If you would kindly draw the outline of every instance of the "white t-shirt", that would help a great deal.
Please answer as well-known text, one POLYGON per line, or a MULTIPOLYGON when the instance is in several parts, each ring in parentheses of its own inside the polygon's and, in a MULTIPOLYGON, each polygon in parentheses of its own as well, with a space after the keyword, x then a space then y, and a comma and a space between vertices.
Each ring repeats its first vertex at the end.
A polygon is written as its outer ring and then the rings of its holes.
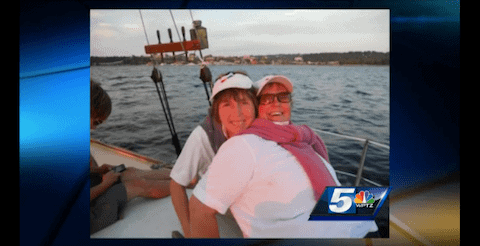
POLYGON ((179 157, 170 173, 170 177, 182 186, 187 186, 197 174, 201 177, 205 174, 215 154, 212 148, 206 132, 201 126, 197 126, 192 132, 186 142, 179 157))
MULTIPOLYGON (((244 237, 258 238, 262 237, 279 238, 356 238, 363 237, 370 231, 374 231, 378 229, 374 221, 308 221, 310 214, 316 204, 309 178, 297 160, 291 153, 272 141, 265 140, 255 135, 249 134, 233 137, 222 145, 207 172, 194 189, 193 194, 204 204, 224 214, 229 207, 243 233, 244 237)), ((331 165, 324 160, 324 162, 339 186, 340 185, 331 165)))

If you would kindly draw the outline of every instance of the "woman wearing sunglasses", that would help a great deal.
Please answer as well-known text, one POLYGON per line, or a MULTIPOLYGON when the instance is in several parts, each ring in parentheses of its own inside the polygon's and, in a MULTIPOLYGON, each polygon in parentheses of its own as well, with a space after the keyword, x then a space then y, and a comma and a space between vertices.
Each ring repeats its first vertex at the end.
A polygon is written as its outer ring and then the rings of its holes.
POLYGON ((378 229, 374 221, 328 221, 322 222, 308 221, 310 214, 326 186, 339 186, 340 184, 329 161, 327 150, 322 140, 308 126, 291 124, 291 95, 293 88, 291 81, 284 76, 266 76, 255 83, 259 102, 258 117, 247 130, 230 139, 220 148, 204 178, 197 185, 190 200, 191 222, 191 237, 218 237, 218 226, 214 215, 218 213, 224 214, 229 208, 241 228, 244 237, 265 238, 363 238, 367 233, 378 229))
MULTIPOLYGON (((172 170, 171 175, 170 190, 174 207, 181 224, 185 236, 189 237, 190 233, 188 197, 185 188, 194 186, 198 180, 203 176, 221 145, 227 140, 239 132, 245 129, 252 123, 256 116, 256 98, 253 83, 246 73, 238 71, 236 72, 229 72, 218 76, 214 85, 211 98, 212 104, 208 115, 201 124, 194 129, 187 140, 183 149, 172 170)), ((174 232, 173 237, 180 237, 179 232, 174 232)), ((234 231, 240 233, 238 228, 234 231)))

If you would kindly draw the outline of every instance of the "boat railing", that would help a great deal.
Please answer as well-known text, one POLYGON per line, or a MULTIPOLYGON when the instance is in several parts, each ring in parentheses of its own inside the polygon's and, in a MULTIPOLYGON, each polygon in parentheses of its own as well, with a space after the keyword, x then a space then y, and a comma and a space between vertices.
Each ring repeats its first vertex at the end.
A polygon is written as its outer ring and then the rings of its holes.
POLYGON ((358 141, 365 143, 364 144, 357 172, 357 174, 355 175, 345 172, 336 170, 336 173, 352 177, 355 177, 355 181, 354 186, 358 186, 359 185, 361 180, 362 180, 370 184, 377 186, 383 186, 375 182, 362 177, 366 155, 369 144, 371 144, 390 150, 390 146, 368 139, 355 137, 336 133, 334 133, 313 128, 311 129, 315 131, 315 132, 334 136, 358 141))

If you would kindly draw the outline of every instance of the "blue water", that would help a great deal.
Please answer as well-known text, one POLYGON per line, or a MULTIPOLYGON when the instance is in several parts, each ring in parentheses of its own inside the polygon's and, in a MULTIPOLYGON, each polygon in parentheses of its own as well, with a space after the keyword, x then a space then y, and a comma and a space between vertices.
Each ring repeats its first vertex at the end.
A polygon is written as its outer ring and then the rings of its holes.
MULTIPOLYGON (((210 69, 214 78, 223 72, 241 70, 246 71, 254 81, 271 74, 281 74, 290 78, 294 84, 292 119, 294 123, 307 125, 313 128, 372 140, 389 146, 389 134, 390 70, 389 66, 281 66, 223 66, 211 65, 210 69)), ((177 157, 171 141, 170 133, 155 86, 150 77, 153 67, 143 65, 139 66, 91 66, 91 77, 99 81, 112 98, 113 106, 112 112, 108 120, 91 133, 91 137, 112 145, 116 145, 153 158, 173 163, 177 157)), ((208 103, 202 81, 199 78, 199 66, 173 66, 156 66, 161 71, 176 131, 183 147, 190 133, 207 114, 208 103)), ((319 134, 326 143, 332 165, 335 169, 356 174, 363 146, 363 142, 319 134)), ((389 150, 369 144, 363 176, 385 186, 389 186, 389 150)), ((353 185, 354 180, 338 176, 342 184, 353 185)))
MULTIPOLYGON (((294 84, 292 122, 299 124, 306 124, 312 128, 362 138, 366 138, 386 145, 390 144, 390 66, 300 66, 296 65, 286 66, 223 66, 211 65, 210 69, 214 78, 224 72, 240 70, 246 71, 254 81, 271 74, 281 74, 290 78, 294 84)), ((106 143, 122 147, 141 154, 173 164, 177 156, 171 140, 171 136, 155 86, 150 77, 153 67, 143 66, 91 66, 91 77, 99 81, 112 98, 113 108, 108 120, 91 133, 91 137, 106 143)), ((190 133, 206 115, 209 106, 203 84, 199 77, 199 66, 173 66, 156 66, 161 71, 176 131, 183 147, 190 133)), ((326 144, 332 166, 337 170, 356 174, 364 142, 319 134, 326 144)), ((384 186, 389 186, 389 150, 370 144, 368 148, 363 176, 384 186)), ((389 207, 386 201, 375 220, 378 224, 381 237, 389 237, 389 207)), ((344 185, 354 186, 355 178, 338 175, 340 182, 344 185)), ((372 186, 361 181, 360 186, 372 186)))

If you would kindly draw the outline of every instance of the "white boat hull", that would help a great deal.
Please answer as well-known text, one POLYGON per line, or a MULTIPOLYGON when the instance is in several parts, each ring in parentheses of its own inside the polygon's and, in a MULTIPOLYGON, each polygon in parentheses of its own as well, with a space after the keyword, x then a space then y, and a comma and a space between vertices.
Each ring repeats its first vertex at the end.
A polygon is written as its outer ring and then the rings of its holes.
MULTIPOLYGON (((115 223, 91 235, 91 238, 172 238, 172 231, 178 231, 183 234, 182 228, 172 204, 171 196, 160 199, 136 198, 129 202, 123 212, 123 218, 115 223)), ((151 159, 117 147, 104 144, 92 139, 91 144, 91 153, 99 165, 106 163, 113 165, 125 164, 128 167, 133 167, 146 170, 150 170, 150 165, 157 164, 161 161, 151 159)), ((242 238, 242 234, 238 226, 233 217, 226 215, 217 215, 220 237, 223 238, 242 238)), ((192 193, 192 189, 187 189, 187 193, 190 198, 192 193)))

